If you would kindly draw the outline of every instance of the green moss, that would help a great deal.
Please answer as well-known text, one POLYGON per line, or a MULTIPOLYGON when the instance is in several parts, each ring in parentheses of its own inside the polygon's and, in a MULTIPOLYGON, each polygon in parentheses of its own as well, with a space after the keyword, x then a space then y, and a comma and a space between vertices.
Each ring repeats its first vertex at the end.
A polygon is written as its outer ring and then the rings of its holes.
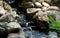
POLYGON ((33 3, 31 2, 25 2, 21 4, 22 7, 26 7, 26 8, 34 6, 33 5, 33 3))

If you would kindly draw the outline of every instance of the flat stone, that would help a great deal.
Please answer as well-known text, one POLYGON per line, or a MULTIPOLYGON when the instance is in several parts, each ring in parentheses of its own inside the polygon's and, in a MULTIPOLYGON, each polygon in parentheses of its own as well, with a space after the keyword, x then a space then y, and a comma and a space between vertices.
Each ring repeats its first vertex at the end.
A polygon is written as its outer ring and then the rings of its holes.
POLYGON ((37 2, 35 2, 35 5, 38 7, 42 7, 41 3, 37 2))

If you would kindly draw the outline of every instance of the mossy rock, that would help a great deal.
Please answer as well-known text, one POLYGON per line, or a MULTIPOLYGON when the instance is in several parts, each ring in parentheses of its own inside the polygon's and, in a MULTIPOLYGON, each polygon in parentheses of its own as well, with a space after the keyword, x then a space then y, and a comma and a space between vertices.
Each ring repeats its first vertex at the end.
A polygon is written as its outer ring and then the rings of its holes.
POLYGON ((24 2, 26 3, 22 3, 21 6, 22 7, 26 8, 33 7, 35 5, 31 2, 24 2))

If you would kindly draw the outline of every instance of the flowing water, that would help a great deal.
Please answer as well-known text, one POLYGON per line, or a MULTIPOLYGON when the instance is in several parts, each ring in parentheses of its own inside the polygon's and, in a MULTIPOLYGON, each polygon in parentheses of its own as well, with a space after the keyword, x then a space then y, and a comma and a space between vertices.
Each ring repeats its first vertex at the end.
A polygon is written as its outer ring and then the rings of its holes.
POLYGON ((44 33, 43 32, 40 32, 36 30, 31 30, 32 28, 29 28, 29 27, 26 28, 27 27, 23 28, 23 29, 26 35, 28 38, 58 38, 57 33, 55 31, 49 31, 49 35, 47 35, 44 33), (30 29, 30 30, 29 30, 30 29))

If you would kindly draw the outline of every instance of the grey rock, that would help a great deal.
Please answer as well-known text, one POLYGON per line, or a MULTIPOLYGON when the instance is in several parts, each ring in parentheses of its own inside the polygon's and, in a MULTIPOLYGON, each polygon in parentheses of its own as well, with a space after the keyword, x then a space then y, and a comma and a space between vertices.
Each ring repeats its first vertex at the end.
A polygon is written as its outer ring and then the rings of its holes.
POLYGON ((42 2, 42 5, 46 6, 44 7, 49 7, 50 5, 48 3, 44 2, 42 2))
POLYGON ((33 18, 36 18, 37 20, 40 20, 40 21, 48 21, 47 13, 40 11, 38 12, 33 16, 33 18), (36 17, 37 17, 37 18, 36 17))
POLYGON ((42 4, 38 2, 35 2, 35 5, 38 7, 42 7, 42 4))
POLYGON ((0 17, 0 22, 10 22, 15 21, 15 19, 12 14, 8 13, 3 15, 0 17))
POLYGON ((58 10, 60 9, 56 6, 50 6, 46 9, 49 10, 58 10))
POLYGON ((13 10, 11 6, 9 5, 4 1, 3 2, 3 6, 4 4, 3 8, 9 12, 11 12, 13 10))
POLYGON ((51 0, 45 0, 46 2, 51 3, 53 1, 51 0))
POLYGON ((37 10, 38 12, 37 8, 27 8, 27 12, 28 14, 35 13, 37 10))
POLYGON ((6 25, 8 26, 7 29, 12 29, 17 28, 21 29, 21 27, 19 23, 15 22, 11 22, 6 25))
POLYGON ((0 14, 5 14, 5 12, 6 12, 2 6, 0 6, 0 14))
POLYGON ((3 6, 3 1, 0 1, 0 6, 3 6))

